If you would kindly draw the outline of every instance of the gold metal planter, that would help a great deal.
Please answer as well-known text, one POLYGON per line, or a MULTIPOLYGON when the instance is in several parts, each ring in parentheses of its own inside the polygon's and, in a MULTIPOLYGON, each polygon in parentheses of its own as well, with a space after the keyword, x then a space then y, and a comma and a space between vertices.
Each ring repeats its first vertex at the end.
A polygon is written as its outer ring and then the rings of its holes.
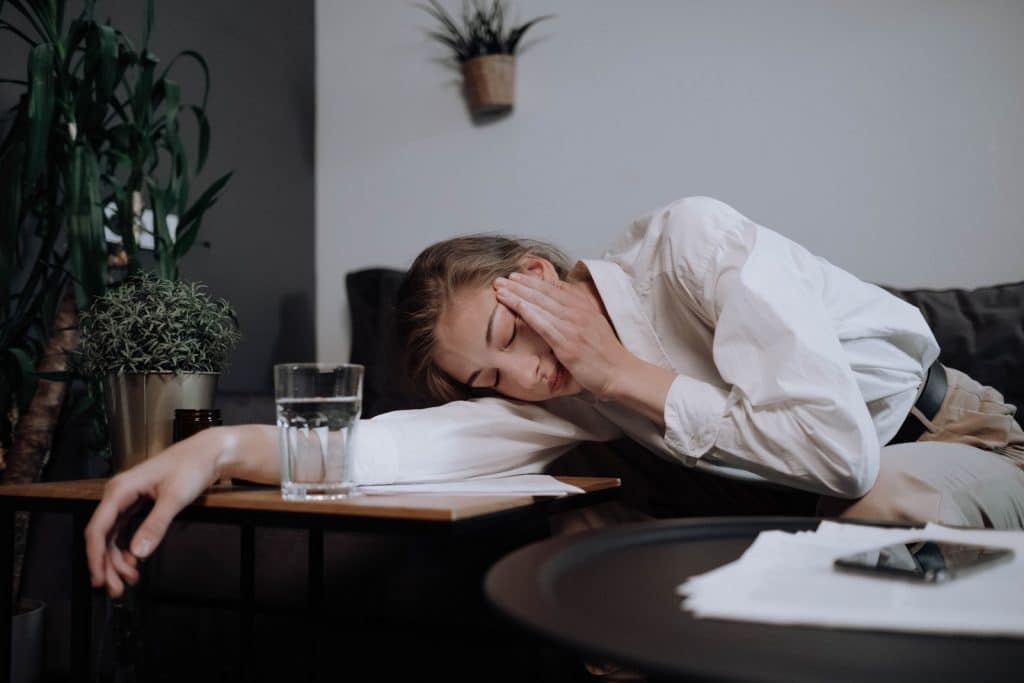
POLYGON ((181 408, 208 409, 213 407, 219 373, 153 373, 147 374, 108 375, 104 379, 104 397, 115 473, 129 468, 159 453, 172 443, 172 430, 175 410, 181 408))

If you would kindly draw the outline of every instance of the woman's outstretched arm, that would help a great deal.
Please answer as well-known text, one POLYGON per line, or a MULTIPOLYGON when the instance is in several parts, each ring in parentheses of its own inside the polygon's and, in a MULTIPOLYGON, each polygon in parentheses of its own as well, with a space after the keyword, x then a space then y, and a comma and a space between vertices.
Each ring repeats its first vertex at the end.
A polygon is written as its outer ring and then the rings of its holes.
POLYGON ((103 497, 85 531, 87 555, 92 585, 96 587, 105 586, 111 597, 120 597, 126 584, 138 581, 137 561, 148 557, 161 541, 175 516, 221 477, 235 477, 263 483, 276 483, 280 477, 276 427, 271 425, 245 425, 208 429, 172 446, 158 455, 112 478, 106 486, 103 497), (115 543, 122 516, 140 501, 146 499, 153 501, 153 507, 123 550, 115 543))
MULTIPOLYGON (((562 398, 543 405, 487 398, 473 401, 459 401, 435 407, 387 413, 359 423, 353 445, 353 480, 360 484, 375 484, 441 481, 486 476, 541 472, 545 465, 578 442, 619 438, 622 432, 587 405, 562 398)), ((86 530, 87 553, 93 586, 105 586, 112 597, 120 596, 126 583, 138 581, 137 561, 153 553, 174 517, 222 476, 274 484, 281 480, 276 427, 271 425, 249 425, 207 429, 112 479, 86 530), (115 544, 122 518, 141 500, 151 500, 154 506, 124 549, 115 544)))

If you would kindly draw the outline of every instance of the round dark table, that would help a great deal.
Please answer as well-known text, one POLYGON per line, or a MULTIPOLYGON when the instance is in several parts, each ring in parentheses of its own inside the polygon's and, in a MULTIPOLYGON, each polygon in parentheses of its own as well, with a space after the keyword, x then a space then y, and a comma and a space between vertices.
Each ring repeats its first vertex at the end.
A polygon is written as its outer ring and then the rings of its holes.
POLYGON ((794 531, 817 528, 818 519, 769 517, 668 520, 626 525, 547 540, 524 547, 499 561, 486 575, 485 594, 497 609, 515 622, 594 661, 611 661, 662 679, 802 682, 807 681, 951 681, 1024 680, 1024 640, 1008 638, 955 637, 759 624, 695 618, 683 609, 675 588, 687 578, 737 559, 763 529, 794 531))

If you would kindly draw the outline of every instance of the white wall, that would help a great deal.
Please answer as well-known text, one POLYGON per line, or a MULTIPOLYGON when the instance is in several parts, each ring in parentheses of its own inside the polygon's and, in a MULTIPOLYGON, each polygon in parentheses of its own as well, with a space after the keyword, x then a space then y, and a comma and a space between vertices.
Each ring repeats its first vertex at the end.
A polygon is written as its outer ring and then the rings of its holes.
POLYGON ((557 11, 558 19, 539 25, 519 62, 517 107, 510 119, 474 127, 461 100, 458 75, 438 62, 446 52, 423 36, 431 20, 406 0, 317 0, 317 349, 322 361, 345 360, 348 353, 348 316, 343 289, 345 272, 374 265, 406 267, 421 247, 459 233, 493 230, 553 240, 575 256, 594 256, 633 216, 684 195, 712 194, 867 280, 907 286, 974 286, 1024 278, 1021 231, 1024 202, 1024 3, 1019 0, 844 0, 516 1, 521 18, 557 11))

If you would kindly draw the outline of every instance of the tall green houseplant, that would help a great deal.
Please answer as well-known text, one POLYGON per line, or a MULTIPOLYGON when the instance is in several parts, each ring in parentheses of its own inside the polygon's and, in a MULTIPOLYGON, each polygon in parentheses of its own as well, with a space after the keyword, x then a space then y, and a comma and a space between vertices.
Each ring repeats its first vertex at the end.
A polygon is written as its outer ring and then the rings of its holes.
POLYGON ((164 64, 149 50, 154 18, 153 1, 147 1, 141 42, 137 45, 117 28, 97 19, 94 1, 86 1, 80 15, 68 21, 66 0, 0 0, 0 36, 24 43, 27 55, 24 79, 5 73, 1 87, 22 89, 0 146, 0 416, 0 439, 9 481, 37 479, 41 446, 48 447, 48 439, 24 430, 51 432, 64 397, 65 351, 73 346, 77 314, 114 281, 141 267, 137 235, 141 202, 152 210, 155 271, 164 278, 177 279, 179 262, 195 243, 206 211, 216 202, 231 174, 222 175, 193 199, 192 182, 207 160, 211 129, 205 112, 210 83, 206 61, 195 51, 185 50, 164 64), (193 61, 203 73, 203 88, 195 102, 185 103, 179 83, 172 78, 174 66, 193 61), (185 117, 193 119, 198 131, 194 161, 190 161, 180 130, 185 117), (105 224, 121 237, 123 252, 110 256, 104 233, 105 224), (28 472, 21 472, 20 446, 29 446, 28 472), (175 238, 168 227, 168 214, 179 217, 175 238), (51 419, 35 419, 33 407, 51 419), (117 207, 109 219, 104 208, 117 207))

